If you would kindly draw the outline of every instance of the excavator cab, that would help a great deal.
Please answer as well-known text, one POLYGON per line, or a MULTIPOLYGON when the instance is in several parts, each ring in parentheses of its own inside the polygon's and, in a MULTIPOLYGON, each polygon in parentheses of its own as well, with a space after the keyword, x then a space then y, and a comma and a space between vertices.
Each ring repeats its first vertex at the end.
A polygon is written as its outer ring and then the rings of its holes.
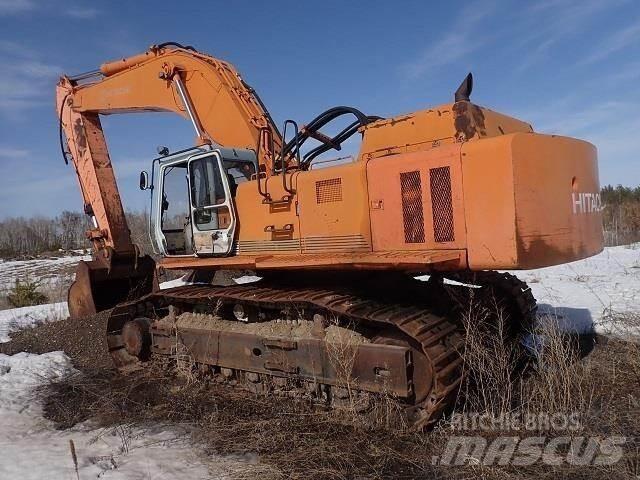
POLYGON ((225 256, 232 253, 236 236, 237 218, 234 200, 237 184, 251 179, 257 169, 255 153, 249 150, 216 148, 203 146, 154 160, 153 169, 152 201, 149 230, 155 253, 168 257, 191 256, 225 256))

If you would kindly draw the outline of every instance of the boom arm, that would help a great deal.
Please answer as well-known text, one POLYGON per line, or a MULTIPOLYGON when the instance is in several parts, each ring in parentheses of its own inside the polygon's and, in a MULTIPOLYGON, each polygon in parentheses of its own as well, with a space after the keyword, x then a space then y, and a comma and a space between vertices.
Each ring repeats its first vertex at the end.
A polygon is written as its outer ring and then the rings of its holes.
POLYGON ((110 308, 125 300, 146 294, 157 287, 154 260, 147 256, 139 257, 136 246, 132 243, 99 116, 116 113, 165 111, 177 113, 190 119, 196 131, 198 144, 214 142, 222 146, 256 148, 259 139, 260 163, 267 175, 271 174, 277 149, 281 148, 282 140, 268 113, 253 90, 245 84, 230 64, 175 44, 163 44, 139 55, 103 64, 98 71, 74 77, 62 77, 57 86, 57 107, 60 118, 60 138, 66 161, 69 153, 78 177, 86 213, 92 216, 95 226, 87 233, 94 246, 94 260, 87 262, 81 261, 76 271, 76 278, 69 291, 68 302, 71 317, 79 318, 110 308), (66 136, 68 152, 64 151, 63 132, 66 136))
POLYGON ((85 204, 85 211, 95 217, 96 228, 88 233, 96 250, 111 249, 118 255, 135 255, 101 125, 99 115, 122 113, 165 111, 174 112, 190 119, 196 130, 198 144, 208 143, 252 149, 261 141, 261 158, 257 160, 264 166, 267 176, 272 170, 274 152, 280 149, 281 137, 267 111, 251 87, 244 83, 235 69, 228 63, 184 47, 166 44, 151 47, 147 52, 117 61, 102 64, 99 71, 75 78, 62 77, 57 87, 57 103, 62 128, 65 132, 72 162, 77 172, 85 204), (272 131, 275 147, 273 151, 263 137, 266 129, 272 131), (94 82, 81 84, 77 82, 93 76, 102 78, 94 82))

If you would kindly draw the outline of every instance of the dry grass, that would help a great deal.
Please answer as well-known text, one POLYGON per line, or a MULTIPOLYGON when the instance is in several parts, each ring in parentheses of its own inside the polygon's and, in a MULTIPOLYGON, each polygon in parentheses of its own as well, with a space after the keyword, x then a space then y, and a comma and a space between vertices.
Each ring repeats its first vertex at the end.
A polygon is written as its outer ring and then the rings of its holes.
POLYGON ((464 359, 463 373, 466 380, 460 392, 463 400, 461 407, 462 412, 480 412, 498 416, 509 413, 513 407, 515 388, 511 372, 516 368, 513 351, 515 347, 514 342, 508 338, 506 319, 497 307, 498 314, 494 315, 474 302, 473 297, 461 320, 465 331, 465 343, 461 354, 464 359))

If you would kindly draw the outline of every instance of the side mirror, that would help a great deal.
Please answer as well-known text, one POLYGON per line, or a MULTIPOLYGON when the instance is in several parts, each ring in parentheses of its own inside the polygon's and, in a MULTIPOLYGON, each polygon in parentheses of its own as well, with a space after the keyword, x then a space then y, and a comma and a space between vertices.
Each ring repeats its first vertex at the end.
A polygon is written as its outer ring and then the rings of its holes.
POLYGON ((150 187, 149 182, 148 174, 145 170, 140 172, 139 182, 139 186, 140 190, 145 190, 149 188, 150 187))

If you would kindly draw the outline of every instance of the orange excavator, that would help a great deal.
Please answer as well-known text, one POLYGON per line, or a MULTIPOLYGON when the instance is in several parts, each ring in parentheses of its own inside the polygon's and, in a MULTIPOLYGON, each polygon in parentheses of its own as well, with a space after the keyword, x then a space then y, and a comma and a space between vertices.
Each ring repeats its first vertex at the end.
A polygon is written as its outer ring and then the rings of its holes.
POLYGON ((382 393, 389 393, 405 405, 407 416, 418 428, 436 421, 454 402, 462 378, 465 311, 483 308, 491 320, 508 322, 510 339, 519 339, 534 327, 536 305, 529 288, 513 275, 499 271, 550 266, 591 256, 603 250, 596 148, 578 139, 535 133, 529 124, 471 103, 472 78, 470 74, 455 92, 454 102, 392 118, 379 118, 345 106, 332 107, 303 126, 289 119, 279 131, 257 94, 230 64, 180 44, 164 43, 136 56, 102 64, 98 70, 75 76, 63 76, 57 86, 60 141, 65 159, 75 167, 86 211, 95 226, 86 233, 94 248, 94 260, 80 263, 67 301, 74 319, 111 308, 106 336, 115 365, 122 371, 135 370, 162 356, 188 358, 194 367, 254 391, 296 394, 338 407, 356 400, 366 405, 382 393), (133 245, 100 122, 100 114, 170 111, 189 119, 195 131, 196 146, 175 153, 161 148, 149 171, 140 174, 140 188, 151 192, 149 235, 158 262, 133 245), (190 284, 159 290, 157 268, 192 271, 190 284), (362 136, 359 154, 348 163, 324 158, 354 135, 362 136), (218 285, 213 275, 220 270, 255 271, 259 281, 218 285), (489 304, 501 310, 501 316, 491 313, 489 304))

